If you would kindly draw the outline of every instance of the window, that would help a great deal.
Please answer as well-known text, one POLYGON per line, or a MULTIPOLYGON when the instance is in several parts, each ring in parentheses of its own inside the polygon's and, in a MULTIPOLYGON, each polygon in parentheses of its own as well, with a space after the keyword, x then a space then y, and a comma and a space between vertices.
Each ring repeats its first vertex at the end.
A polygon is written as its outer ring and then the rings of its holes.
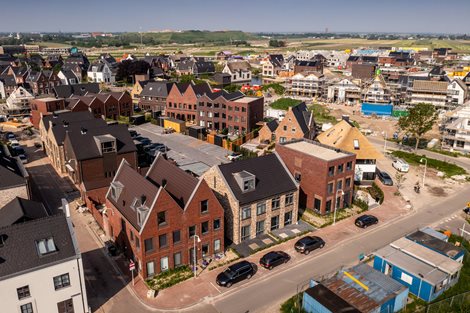
POLYGON ((32 303, 28 303, 20 306, 21 312, 22 313, 33 313, 33 310, 32 303))
POLYGON ((174 231, 173 232, 173 244, 179 243, 181 240, 181 234, 180 230, 176 230, 174 231))
POLYGON ((190 238, 194 236, 195 234, 196 236, 196 227, 194 224, 192 227, 191 225, 188 229, 189 236, 190 238))
POLYGON ((243 190, 246 191, 254 190, 255 188, 255 179, 249 179, 242 182, 244 183, 243 190))
POLYGON ((136 237, 136 239, 135 244, 137 249, 140 250, 140 241, 138 237, 136 237))
POLYGON ((287 131, 287 125, 284 125, 283 128, 284 131, 287 131))
POLYGON ((65 287, 70 286, 70 282, 69 275, 68 273, 54 277, 53 279, 55 290, 57 290, 65 287))
POLYGON ((265 221, 263 220, 259 221, 257 221, 256 224, 256 236, 257 236, 264 233, 265 223, 265 221))
POLYGON ((265 213, 266 211, 266 202, 262 202, 257 204, 257 215, 260 215, 265 213))
POLYGON ((39 254, 42 255, 48 254, 56 251, 56 247, 54 241, 52 237, 45 239, 36 242, 39 254))
POLYGON ((147 262, 146 266, 147 276, 148 277, 154 276, 155 274, 155 266, 153 261, 149 261, 151 262, 147 262))
POLYGON ((337 169, 337 173, 342 173, 344 169, 344 164, 339 164, 341 165, 338 165, 337 169))
POLYGON ((272 210, 275 210, 280 208, 280 197, 275 197, 277 198, 273 198, 272 201, 272 210))
POLYGON ((328 200, 326 203, 325 211, 328 213, 331 212, 331 200, 328 200))
POLYGON ((243 209, 242 207, 241 214, 241 219, 243 220, 251 218, 251 207, 244 207, 243 209))
POLYGON ((293 193, 289 193, 291 194, 287 194, 285 198, 285 204, 286 206, 289 205, 293 204, 294 200, 294 196, 293 193))
POLYGON ((250 238, 251 229, 250 225, 246 225, 241 228, 241 241, 243 241, 250 238))
POLYGON ((277 216, 275 216, 271 218, 271 231, 275 230, 279 228, 279 215, 277 216))
POLYGON ((216 239, 215 241, 214 239, 214 253, 220 252, 221 248, 221 241, 220 239, 216 239))
POLYGON ((168 242, 167 241, 167 234, 163 234, 159 235, 159 247, 162 248, 167 247, 168 242))
POLYGON ((163 257, 162 259, 161 257, 160 263, 161 271, 163 272, 168 270, 169 268, 169 262, 168 257, 163 257))
POLYGON ((321 209, 321 204, 322 200, 317 198, 315 198, 314 201, 314 209, 319 212, 321 209))
POLYGON ((149 239, 145 239, 144 242, 145 251, 146 253, 149 252, 153 251, 153 238, 147 238, 149 239))
POLYGON ((134 234, 131 230, 130 233, 130 239, 132 243, 134 240, 134 234))
POLYGON ((345 187, 347 187, 345 188, 350 187, 351 183, 351 178, 346 178, 345 183, 345 187))
POLYGON ((176 267, 181 266, 182 262, 182 259, 181 252, 176 252, 178 253, 175 253, 173 257, 174 257, 174 267, 176 267))
POLYGON ((166 221, 166 211, 162 211, 157 213, 157 218, 158 226, 163 226, 167 224, 166 221))
POLYGON ((201 204, 201 214, 207 213, 208 211, 208 200, 202 200, 200 206, 201 204))
POLYGON ((327 190, 328 194, 332 194, 333 192, 333 183, 329 183, 327 186, 327 190))
POLYGON ((204 257, 208 255, 209 253, 209 244, 203 244, 202 247, 201 252, 202 250, 202 256, 204 257))
POLYGON ((284 226, 286 226, 292 224, 292 211, 291 211, 284 213, 284 226))
POLYGON ((342 189, 343 185, 343 181, 342 180, 338 180, 337 183, 337 189, 336 187, 337 190, 342 189))
POLYGON ((68 299, 57 303, 58 312, 61 313, 74 313, 73 301, 72 299, 68 299))
POLYGON ((201 224, 201 233, 203 234, 207 234, 209 231, 209 223, 210 222, 206 221, 202 223, 201 224))
POLYGON ((330 166, 332 167, 329 167, 328 172, 328 176, 333 176, 334 174, 334 166, 330 166))
POLYGON ((24 287, 17 288, 18 301, 19 300, 29 297, 30 297, 30 293, 29 286, 22 286, 24 287))
POLYGON ((301 174, 297 172, 295 172, 294 177, 297 182, 300 182, 301 180, 301 174))
POLYGON ((221 220, 219 219, 215 219, 213 222, 213 230, 219 230, 221 226, 221 222, 220 224, 221 220))
POLYGON ((346 170, 348 171, 352 170, 352 161, 350 161, 346 163, 346 170))

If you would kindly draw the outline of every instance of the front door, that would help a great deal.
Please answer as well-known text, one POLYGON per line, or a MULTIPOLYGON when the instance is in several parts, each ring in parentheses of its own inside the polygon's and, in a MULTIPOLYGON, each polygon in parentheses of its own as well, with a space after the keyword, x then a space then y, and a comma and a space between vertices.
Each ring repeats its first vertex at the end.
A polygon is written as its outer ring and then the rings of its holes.
POLYGON ((67 299, 67 300, 57 303, 58 313, 74 313, 73 300, 71 299, 67 299))

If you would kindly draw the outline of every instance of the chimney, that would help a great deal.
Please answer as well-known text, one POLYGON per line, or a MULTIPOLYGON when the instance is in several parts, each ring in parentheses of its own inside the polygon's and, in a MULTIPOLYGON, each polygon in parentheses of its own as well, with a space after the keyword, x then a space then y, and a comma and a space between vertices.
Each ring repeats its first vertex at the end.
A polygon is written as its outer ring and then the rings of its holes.
POLYGON ((82 135, 87 134, 87 129, 83 127, 81 127, 81 133, 82 135))
POLYGON ((350 115, 342 115, 342 120, 349 122, 350 121, 349 116, 350 115))

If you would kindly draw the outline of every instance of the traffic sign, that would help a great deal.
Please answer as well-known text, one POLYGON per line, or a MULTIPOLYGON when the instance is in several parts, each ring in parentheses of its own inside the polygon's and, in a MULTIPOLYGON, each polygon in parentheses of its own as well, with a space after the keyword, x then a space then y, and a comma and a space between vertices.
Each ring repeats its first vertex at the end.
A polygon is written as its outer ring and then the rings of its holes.
POLYGON ((130 271, 134 271, 135 269, 135 263, 131 260, 129 264, 129 269, 130 271))

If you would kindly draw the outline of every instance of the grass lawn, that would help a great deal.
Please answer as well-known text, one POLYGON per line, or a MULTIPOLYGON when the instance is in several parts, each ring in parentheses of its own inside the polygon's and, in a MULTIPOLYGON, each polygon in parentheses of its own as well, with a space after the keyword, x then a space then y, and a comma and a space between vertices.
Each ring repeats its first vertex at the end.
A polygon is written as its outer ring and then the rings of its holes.
POLYGON ((436 170, 441 171, 448 177, 456 175, 464 175, 468 173, 461 167, 450 163, 435 159, 425 157, 424 155, 420 156, 416 154, 402 151, 393 151, 392 154, 394 156, 403 159, 411 165, 425 164, 420 162, 423 157, 427 159, 427 166, 436 170))
POLYGON ((288 110, 289 107, 292 107, 302 102, 301 100, 298 100, 290 98, 279 98, 278 100, 274 101, 271 105, 272 108, 282 110, 288 110))
POLYGON ((337 120, 334 116, 330 115, 330 110, 327 108, 317 103, 312 104, 314 105, 309 106, 309 109, 313 112, 314 116, 315 122, 320 123, 330 123, 335 124, 338 122, 337 120))

